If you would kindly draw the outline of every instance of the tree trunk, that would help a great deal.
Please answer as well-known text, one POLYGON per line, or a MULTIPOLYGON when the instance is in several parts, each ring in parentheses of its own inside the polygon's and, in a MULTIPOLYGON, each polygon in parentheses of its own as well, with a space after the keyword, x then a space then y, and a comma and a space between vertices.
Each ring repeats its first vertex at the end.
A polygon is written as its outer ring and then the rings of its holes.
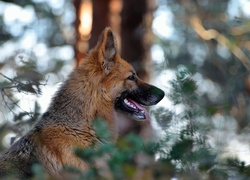
MULTIPOLYGON (((154 1, 146 0, 123 0, 123 8, 121 14, 121 45, 122 47, 121 56, 130 63, 132 64, 136 71, 138 76, 145 81, 149 81, 150 77, 150 50, 152 42, 152 37, 153 37, 151 28, 153 16, 152 13, 155 6, 154 1)), ((126 134, 132 130, 138 133, 142 133, 145 138, 151 137, 151 130, 150 126, 141 123, 137 123, 133 121, 129 121, 124 120, 122 123, 122 128, 120 131, 121 134, 126 134)))
POLYGON ((90 0, 84 0, 82 1, 78 0, 74 0, 74 4, 76 13, 75 28, 75 36, 76 40, 75 45, 75 54, 76 64, 77 66, 85 59, 89 46, 90 33, 92 28, 92 11, 93 13, 92 1, 90 0))
POLYGON ((110 0, 93 0, 93 23, 92 28, 91 37, 89 41, 89 49, 93 48, 96 44, 98 40, 100 35, 104 28, 110 25, 109 15, 110 9, 109 11, 109 6, 110 0))

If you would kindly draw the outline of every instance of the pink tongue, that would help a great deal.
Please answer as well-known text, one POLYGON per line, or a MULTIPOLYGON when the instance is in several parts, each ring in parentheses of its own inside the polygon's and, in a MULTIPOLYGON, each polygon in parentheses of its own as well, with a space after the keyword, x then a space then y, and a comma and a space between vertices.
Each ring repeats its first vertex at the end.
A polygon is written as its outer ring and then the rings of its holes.
POLYGON ((150 120, 148 110, 147 112, 146 108, 143 107, 136 102, 131 99, 128 98, 128 101, 134 104, 139 110, 143 110, 144 111, 145 119, 148 124, 150 124, 150 120))

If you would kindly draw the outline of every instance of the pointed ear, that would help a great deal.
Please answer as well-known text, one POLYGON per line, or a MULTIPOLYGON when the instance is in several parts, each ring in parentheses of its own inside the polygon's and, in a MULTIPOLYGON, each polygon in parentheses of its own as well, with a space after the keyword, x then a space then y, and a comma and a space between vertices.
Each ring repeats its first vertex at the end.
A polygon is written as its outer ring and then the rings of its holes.
POLYGON ((98 53, 98 61, 101 63, 102 67, 106 74, 107 74, 111 71, 115 64, 115 59, 114 57, 117 52, 117 49, 116 40, 112 31, 111 28, 107 27, 108 28, 105 28, 96 46, 96 50, 98 53))

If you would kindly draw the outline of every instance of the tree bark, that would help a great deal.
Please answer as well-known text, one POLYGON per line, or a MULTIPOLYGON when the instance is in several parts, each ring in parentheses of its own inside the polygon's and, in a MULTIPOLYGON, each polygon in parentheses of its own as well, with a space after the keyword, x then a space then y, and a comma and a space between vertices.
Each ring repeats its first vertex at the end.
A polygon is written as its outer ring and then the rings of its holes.
MULTIPOLYGON (((151 63, 150 56, 150 47, 151 49, 153 35, 152 34, 152 27, 151 29, 153 17, 152 13, 155 6, 154 1, 146 0, 123 0, 123 8, 121 14, 121 45, 122 47, 121 56, 130 63, 132 64, 136 71, 138 76, 145 81, 150 81, 150 61, 151 63)), ((131 131, 131 130, 143 134, 143 136, 148 138, 151 137, 151 128, 147 125, 141 123, 137 123, 133 121, 128 121, 130 122, 124 120, 122 124, 122 128, 120 131, 121 134, 125 134, 131 131)))
POLYGON ((101 33, 105 27, 110 26, 109 13, 110 12, 109 8, 110 0, 93 0, 93 23, 92 28, 91 37, 89 41, 89 49, 93 48, 96 44, 98 40, 101 33))

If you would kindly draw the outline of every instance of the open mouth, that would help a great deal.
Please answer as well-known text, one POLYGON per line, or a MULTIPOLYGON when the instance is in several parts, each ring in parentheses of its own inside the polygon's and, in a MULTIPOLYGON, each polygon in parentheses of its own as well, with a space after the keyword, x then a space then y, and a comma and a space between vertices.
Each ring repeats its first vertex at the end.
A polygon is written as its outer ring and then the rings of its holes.
POLYGON ((125 107, 131 110, 132 112, 133 110, 133 115, 136 119, 141 120, 147 120, 145 121, 149 122, 149 116, 148 112, 146 108, 140 105, 136 102, 133 100, 129 98, 125 98, 123 101, 125 105, 125 107))
POLYGON ((146 108, 141 105, 134 100, 128 97, 121 96, 116 99, 115 105, 115 109, 130 116, 133 119, 139 121, 147 121, 145 122, 150 123, 149 114, 146 108))
POLYGON ((126 114, 132 118, 133 119, 139 121, 145 121, 149 123, 150 123, 150 121, 149 114, 147 110, 144 106, 149 106, 157 104, 164 96, 164 91, 154 86, 144 83, 140 83, 140 86, 136 89, 132 91, 124 91, 120 96, 116 98, 115 103, 115 110, 126 114))

